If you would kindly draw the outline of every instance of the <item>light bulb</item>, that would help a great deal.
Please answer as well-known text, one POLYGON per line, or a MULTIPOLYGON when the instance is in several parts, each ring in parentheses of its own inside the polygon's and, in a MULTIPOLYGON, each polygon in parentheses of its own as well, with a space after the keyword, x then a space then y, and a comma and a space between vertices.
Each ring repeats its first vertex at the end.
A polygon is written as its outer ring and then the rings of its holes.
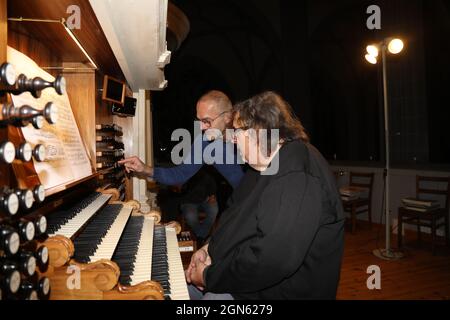
POLYGON ((376 58, 377 56, 378 58, 379 51, 377 46, 373 45, 368 45, 366 49, 368 54, 376 58))
POLYGON ((404 45, 402 40, 398 39, 393 39, 389 42, 388 47, 389 53, 396 54, 400 53, 403 49, 404 45))
POLYGON ((376 64, 377 62, 377 58, 369 54, 367 54, 366 53, 365 58, 368 62, 372 64, 376 64))

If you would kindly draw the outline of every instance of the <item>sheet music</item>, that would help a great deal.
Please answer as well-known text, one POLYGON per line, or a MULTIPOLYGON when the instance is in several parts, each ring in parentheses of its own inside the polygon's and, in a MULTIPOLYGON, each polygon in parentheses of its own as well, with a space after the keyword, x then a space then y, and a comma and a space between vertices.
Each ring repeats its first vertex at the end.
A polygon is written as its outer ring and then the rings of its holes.
MULTIPOLYGON (((45 162, 38 162, 33 159, 35 168, 42 184, 48 189, 78 180, 92 174, 92 169, 74 117, 67 93, 63 95, 58 95, 53 89, 49 88, 42 91, 41 97, 37 100, 28 92, 17 95, 11 95, 13 103, 17 107, 24 105, 29 105, 37 109, 43 109, 48 102, 52 102, 56 105, 58 116, 56 124, 51 125, 46 122, 43 128, 38 130, 30 125, 22 129, 25 140, 34 146, 37 144, 42 144, 46 147, 47 159, 45 162)), ((25 74, 29 78, 38 76, 48 81, 55 81, 54 77, 40 68, 35 62, 25 55, 14 49, 8 46, 8 60, 15 68, 17 75, 21 73, 25 74)))

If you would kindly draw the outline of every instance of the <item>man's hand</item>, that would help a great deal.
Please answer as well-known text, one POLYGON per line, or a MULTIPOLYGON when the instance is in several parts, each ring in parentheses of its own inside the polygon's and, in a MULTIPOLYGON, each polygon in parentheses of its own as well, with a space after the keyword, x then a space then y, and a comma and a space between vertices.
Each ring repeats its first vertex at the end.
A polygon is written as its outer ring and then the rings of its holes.
POLYGON ((185 272, 186 280, 189 283, 193 282, 193 281, 192 277, 194 273, 198 272, 199 267, 203 265, 202 271, 203 271, 205 267, 211 264, 211 259, 208 254, 207 249, 208 251, 208 244, 207 244, 195 252, 191 258, 191 261, 188 267, 185 272))
POLYGON ((153 176, 153 168, 150 167, 144 164, 138 157, 134 156, 117 162, 121 165, 124 165, 124 167, 127 173, 131 172, 137 174, 137 176, 142 176, 144 177, 153 176))
POLYGON ((203 291, 205 287, 203 276, 204 271, 207 266, 208 265, 200 261, 198 261, 192 269, 191 272, 191 283, 197 287, 198 289, 203 291))

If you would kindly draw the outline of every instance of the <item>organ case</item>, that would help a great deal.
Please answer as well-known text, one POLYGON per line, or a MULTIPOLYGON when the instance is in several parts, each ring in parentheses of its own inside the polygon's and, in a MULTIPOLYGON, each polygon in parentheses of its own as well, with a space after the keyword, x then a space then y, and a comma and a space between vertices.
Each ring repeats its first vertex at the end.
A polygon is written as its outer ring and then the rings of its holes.
MULTIPOLYGON (((181 294, 169 294, 167 281, 160 281, 144 280, 140 282, 126 285, 119 283, 121 272, 118 264, 110 259, 81 262, 73 258, 77 256, 75 249, 78 241, 88 229, 93 217, 101 217, 98 212, 116 204, 130 211, 129 218, 122 218, 128 225, 131 219, 141 219, 143 223, 151 221, 163 236, 171 238, 171 246, 168 250, 177 251, 178 247, 174 247, 173 239, 176 235, 175 228, 157 225, 161 217, 149 217, 139 211, 139 203, 132 199, 132 185, 128 178, 118 179, 115 184, 106 184, 100 177, 113 173, 111 168, 98 168, 96 163, 101 163, 103 155, 97 149, 96 138, 98 126, 114 123, 111 110, 101 98, 102 81, 106 74, 127 82, 93 12, 88 0, 62 0, 55 2, 43 0, 0 0, 0 64, 7 61, 7 46, 12 47, 34 60, 38 65, 55 77, 63 76, 67 84, 67 92, 78 127, 90 161, 92 174, 81 179, 45 191, 46 199, 41 202, 36 200, 31 210, 20 211, 20 216, 29 219, 46 216, 50 223, 55 212, 67 211, 79 199, 84 199, 94 192, 99 192, 101 197, 109 197, 87 220, 80 224, 72 234, 62 235, 57 232, 48 236, 42 236, 33 240, 35 250, 44 247, 48 250, 49 262, 44 270, 36 269, 37 276, 51 279, 50 299, 161 299, 172 295, 176 298, 188 299, 187 292, 183 286, 181 294), (67 17, 67 8, 73 5, 81 7, 81 30, 71 30, 76 39, 69 36, 62 24, 14 19, 20 17, 28 17, 38 20, 59 20, 63 17, 67 17), (79 291, 67 286, 70 280, 70 270, 81 273, 79 291), (77 40, 95 61, 96 67, 85 57, 76 43, 77 40)), ((0 164, 0 184, 17 189, 31 190, 41 183, 32 161, 15 161, 11 164, 0 164)), ((17 146, 25 143, 24 135, 19 127, 9 125, 0 129, 0 141, 10 141, 17 146)), ((0 97, 0 102, 6 104, 12 101, 6 93, 0 97)), ((8 222, 3 211, 0 215, 0 224, 8 222)), ((131 125, 127 128, 122 120, 121 125, 124 130, 132 130, 131 125)), ((125 149, 124 153, 129 154, 130 150, 125 149)))

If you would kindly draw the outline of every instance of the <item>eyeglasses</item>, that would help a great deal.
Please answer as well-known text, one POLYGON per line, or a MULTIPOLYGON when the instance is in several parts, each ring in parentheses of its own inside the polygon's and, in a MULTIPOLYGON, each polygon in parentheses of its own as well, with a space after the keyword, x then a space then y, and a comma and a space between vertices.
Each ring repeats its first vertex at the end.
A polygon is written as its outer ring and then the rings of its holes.
POLYGON ((196 117, 195 120, 201 122, 208 127, 211 127, 213 122, 215 121, 220 117, 226 113, 232 112, 230 111, 225 111, 221 113, 218 116, 213 119, 208 118, 200 119, 196 117))

